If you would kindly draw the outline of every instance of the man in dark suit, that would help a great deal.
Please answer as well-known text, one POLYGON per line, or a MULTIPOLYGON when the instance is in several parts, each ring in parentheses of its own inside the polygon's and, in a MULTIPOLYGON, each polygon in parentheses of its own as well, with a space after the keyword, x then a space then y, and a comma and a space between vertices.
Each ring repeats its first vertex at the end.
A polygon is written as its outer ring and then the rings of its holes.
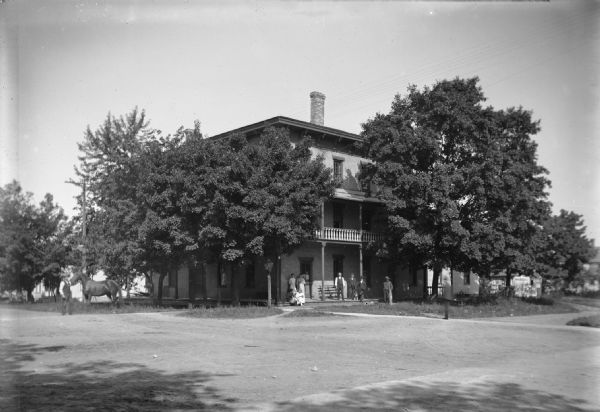
POLYGON ((344 284, 344 280, 341 271, 340 273, 339 271, 338 276, 335 280, 335 285, 337 293, 337 299, 340 300, 340 296, 344 301, 345 299, 343 293, 344 284))
POLYGON ((361 276, 358 283, 357 288, 359 302, 360 301, 362 302, 365 296, 367 288, 367 285, 365 279, 361 276))
POLYGON ((356 289, 357 285, 356 280, 354 276, 354 273, 352 273, 349 280, 348 281, 348 295, 349 299, 354 300, 357 298, 357 291, 356 289))

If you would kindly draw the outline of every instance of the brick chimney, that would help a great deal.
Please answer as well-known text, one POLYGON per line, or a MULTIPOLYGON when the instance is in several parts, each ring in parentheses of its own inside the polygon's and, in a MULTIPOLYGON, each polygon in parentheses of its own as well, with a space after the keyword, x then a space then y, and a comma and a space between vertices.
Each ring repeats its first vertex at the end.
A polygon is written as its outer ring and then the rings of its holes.
POLYGON ((311 103, 311 107, 310 122, 314 124, 324 126, 324 109, 325 95, 316 91, 310 92, 311 103))

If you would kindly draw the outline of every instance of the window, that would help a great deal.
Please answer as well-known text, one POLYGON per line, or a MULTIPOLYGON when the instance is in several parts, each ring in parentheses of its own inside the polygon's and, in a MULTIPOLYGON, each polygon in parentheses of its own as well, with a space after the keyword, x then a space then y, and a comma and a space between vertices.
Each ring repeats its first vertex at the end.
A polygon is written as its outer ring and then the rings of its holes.
POLYGON ((254 288, 255 286, 255 267, 253 262, 252 262, 246 265, 245 275, 246 283, 246 288, 254 288))
POLYGON ((300 258, 299 259, 299 273, 300 275, 304 275, 305 279, 306 283, 307 282, 311 281, 312 277, 312 270, 313 258, 308 258, 302 257, 300 258))
POLYGON ((344 205, 340 203, 333 203, 333 227, 336 228, 343 228, 343 223, 344 205))
POLYGON ((219 287, 221 287, 222 288, 227 286, 227 278, 226 271, 224 267, 220 267, 222 268, 219 268, 219 272, 218 277, 219 275, 219 287))
POLYGON ((344 163, 342 159, 335 159, 334 157, 333 162, 334 166, 333 170, 333 174, 334 182, 338 185, 342 183, 343 179, 343 163, 344 163))
POLYGON ((418 284, 418 278, 419 270, 417 266, 415 265, 410 265, 411 277, 411 286, 417 286, 418 284))
POLYGON ((371 231, 371 225, 372 211, 367 209, 363 208, 362 213, 362 230, 367 231, 371 231))
POLYGON ((366 164, 364 163, 360 163, 359 166, 359 172, 358 176, 359 184, 360 189, 364 192, 369 192, 369 184, 365 181, 364 176, 364 171, 366 164))
POLYGON ((471 276, 470 272, 465 272, 463 276, 463 281, 464 285, 470 285, 471 281, 471 276))
POLYGON ((175 270, 169 270, 168 275, 168 281, 167 285, 173 287, 175 287, 177 282, 177 271, 175 270))
POLYGON ((336 278, 338 273, 342 273, 343 275, 343 264, 344 256, 342 255, 333 255, 333 276, 334 280, 336 278))

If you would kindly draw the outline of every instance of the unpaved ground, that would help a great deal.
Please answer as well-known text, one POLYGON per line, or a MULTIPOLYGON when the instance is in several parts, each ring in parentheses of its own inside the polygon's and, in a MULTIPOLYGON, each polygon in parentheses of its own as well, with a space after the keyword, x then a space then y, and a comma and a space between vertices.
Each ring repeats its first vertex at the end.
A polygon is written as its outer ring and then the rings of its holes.
POLYGON ((26 311, 4 304, 1 309, 0 411, 57 410, 255 410, 291 411, 344 410, 410 411, 457 410, 491 411, 520 410, 561 411, 600 410, 600 329, 563 326, 565 322, 583 314, 549 315, 526 319, 515 318, 478 321, 376 316, 351 316, 289 318, 284 316, 247 320, 220 320, 187 318, 171 313, 61 316, 57 314, 26 311))

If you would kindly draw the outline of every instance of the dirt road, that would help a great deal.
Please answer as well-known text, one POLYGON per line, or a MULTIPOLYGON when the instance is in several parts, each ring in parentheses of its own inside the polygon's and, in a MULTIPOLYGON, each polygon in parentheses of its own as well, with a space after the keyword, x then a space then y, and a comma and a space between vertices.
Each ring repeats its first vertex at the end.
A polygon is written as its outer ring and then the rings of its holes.
POLYGON ((247 320, 192 319, 172 313, 61 316, 57 314, 26 311, 4 304, 1 309, 0 411, 57 410, 255 410, 293 411, 342 410, 410 411, 457 410, 491 411, 520 410, 561 411, 600 410, 600 329, 563 326, 564 318, 557 321, 550 314, 530 325, 514 318, 497 321, 445 320, 407 317, 276 317, 247 320))

